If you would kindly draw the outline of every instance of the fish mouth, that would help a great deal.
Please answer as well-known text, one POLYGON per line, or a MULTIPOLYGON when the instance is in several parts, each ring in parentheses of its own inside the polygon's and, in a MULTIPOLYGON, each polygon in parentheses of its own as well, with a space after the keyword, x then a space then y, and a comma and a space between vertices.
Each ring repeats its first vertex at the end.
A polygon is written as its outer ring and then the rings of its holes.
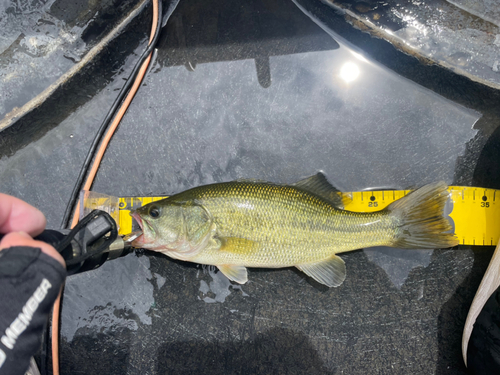
POLYGON ((138 223, 141 229, 142 233, 142 234, 131 242, 131 246, 133 247, 140 248, 146 243, 144 236, 144 232, 143 221, 139 214, 136 212, 134 212, 130 214, 134 220, 138 223))

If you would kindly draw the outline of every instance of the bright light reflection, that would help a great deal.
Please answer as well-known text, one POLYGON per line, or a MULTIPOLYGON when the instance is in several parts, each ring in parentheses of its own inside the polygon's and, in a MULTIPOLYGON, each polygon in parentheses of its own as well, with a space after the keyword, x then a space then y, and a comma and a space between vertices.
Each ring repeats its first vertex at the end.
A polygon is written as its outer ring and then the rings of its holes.
POLYGON ((368 62, 368 60, 362 55, 356 52, 352 51, 350 51, 352 55, 356 57, 358 59, 363 62, 368 62))
POLYGON ((236 203, 236 206, 239 208, 250 210, 253 210, 254 208, 253 204, 252 204, 248 202, 243 202, 239 203, 236 203))
POLYGON ((360 73, 358 66, 354 63, 350 62, 346 62, 342 67, 340 71, 340 77, 347 83, 351 82, 358 78, 358 77, 360 73))

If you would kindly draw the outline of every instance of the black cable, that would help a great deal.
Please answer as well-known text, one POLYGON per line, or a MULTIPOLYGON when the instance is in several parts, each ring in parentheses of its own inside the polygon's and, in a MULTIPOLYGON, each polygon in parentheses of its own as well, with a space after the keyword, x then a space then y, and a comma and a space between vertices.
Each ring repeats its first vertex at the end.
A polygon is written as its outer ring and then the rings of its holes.
POLYGON ((92 162, 97 148, 101 142, 102 138, 106 131, 110 122, 114 117, 124 98, 127 94, 134 81, 137 74, 142 65, 154 48, 158 40, 162 23, 162 1, 158 0, 158 14, 157 25, 153 39, 149 44, 134 67, 127 81, 121 90, 107 114, 98 131, 92 143, 85 159, 84 163, 78 176, 77 181, 72 192, 62 220, 61 227, 66 228, 69 226, 70 216, 78 199, 79 194, 92 162))

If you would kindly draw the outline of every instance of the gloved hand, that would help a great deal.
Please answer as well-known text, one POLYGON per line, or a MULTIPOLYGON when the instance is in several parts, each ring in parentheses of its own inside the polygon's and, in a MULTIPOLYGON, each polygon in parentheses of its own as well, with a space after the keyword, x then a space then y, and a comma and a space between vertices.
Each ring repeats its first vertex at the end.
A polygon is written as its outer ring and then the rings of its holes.
POLYGON ((28 367, 30 358, 40 348, 41 336, 49 313, 62 285, 66 276, 65 264, 63 258, 52 246, 40 241, 33 240, 32 236, 38 235, 45 229, 46 219, 40 211, 19 199, 0 193, 0 233, 6 234, 0 242, 0 375, 8 375, 23 374, 28 367))

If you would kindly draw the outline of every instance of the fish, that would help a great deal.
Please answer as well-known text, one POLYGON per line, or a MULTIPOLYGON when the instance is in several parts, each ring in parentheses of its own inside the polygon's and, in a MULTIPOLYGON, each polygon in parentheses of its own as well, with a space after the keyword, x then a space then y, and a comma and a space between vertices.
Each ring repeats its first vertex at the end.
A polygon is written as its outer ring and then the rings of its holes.
POLYGON ((368 213, 352 212, 344 209, 344 200, 340 191, 331 185, 322 172, 292 184, 288 185, 255 180, 240 180, 199 186, 143 206, 131 212, 132 217, 139 223, 143 234, 132 242, 132 246, 156 251, 178 260, 216 266, 225 276, 236 283, 243 284, 248 281, 247 267, 276 268, 295 267, 320 283, 330 287, 339 287, 346 279, 346 265, 338 254, 373 246, 385 246, 401 248, 447 248, 459 245, 450 223, 444 215, 444 206, 449 196, 445 182, 432 183, 413 191, 379 211, 368 213))

